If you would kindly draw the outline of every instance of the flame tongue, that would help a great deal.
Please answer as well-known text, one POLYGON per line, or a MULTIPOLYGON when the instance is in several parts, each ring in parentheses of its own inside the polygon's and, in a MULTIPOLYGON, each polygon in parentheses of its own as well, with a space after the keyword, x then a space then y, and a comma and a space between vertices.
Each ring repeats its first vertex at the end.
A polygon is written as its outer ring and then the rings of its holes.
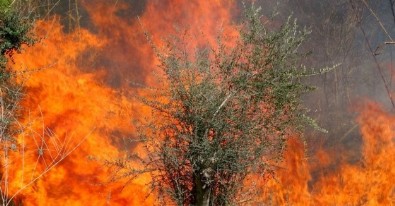
MULTIPOLYGON (((141 31, 141 27, 135 18, 121 16, 118 11, 127 11, 129 7, 120 3, 115 5, 108 1, 91 1, 85 0, 84 5, 95 27, 94 33, 82 28, 70 33, 64 33, 58 20, 39 22, 37 26, 38 36, 46 36, 43 41, 15 56, 15 69, 23 74, 26 68, 33 69, 42 69, 31 74, 25 81, 27 95, 22 105, 26 109, 21 124, 28 129, 18 137, 18 150, 12 152, 12 167, 8 167, 8 171, 10 183, 9 194, 13 194, 24 185, 36 177, 53 163, 73 151, 36 182, 21 192, 23 203, 27 205, 102 205, 106 204, 127 205, 151 205, 155 202, 153 197, 146 199, 148 192, 145 184, 150 180, 144 175, 122 190, 123 183, 104 184, 110 177, 100 160, 124 155, 124 151, 138 150, 137 145, 120 146, 128 138, 133 137, 134 130, 128 119, 143 117, 149 115, 148 111, 132 100, 119 94, 122 89, 135 92, 129 85, 131 81, 155 84, 148 74, 157 63, 141 31)), ((343 163, 338 170, 323 174, 313 181, 309 165, 304 153, 304 145, 293 138, 290 139, 283 167, 276 174, 276 180, 265 181, 265 188, 259 198, 274 205, 346 205, 375 204, 390 205, 394 199, 395 163, 393 159, 395 152, 393 140, 395 121, 395 117, 385 113, 376 105, 372 104, 364 110, 359 119, 363 141, 363 161, 356 164, 343 163)), ((231 24, 234 1, 192 1, 169 0, 165 1, 147 1, 141 16, 141 24, 155 36, 154 41, 159 43, 159 38, 175 32, 173 21, 182 26, 188 25, 191 34, 205 34, 193 40, 190 44, 199 45, 205 38, 212 44, 221 27, 236 36, 231 24)), ((328 165, 331 157, 321 150, 317 157, 322 165, 328 165)))
MULTIPOLYGON (((118 94, 121 89, 134 90, 128 87, 130 81, 153 82, 146 75, 157 63, 136 19, 129 19, 119 16, 118 11, 128 9, 125 4, 109 5, 108 1, 85 1, 85 6, 95 27, 94 32, 84 29, 77 29, 73 32, 65 33, 58 19, 37 23, 37 35, 46 37, 34 46, 15 56, 13 68, 21 73, 26 73, 26 68, 38 70, 30 73, 28 79, 21 78, 26 87, 26 97, 22 103, 25 110, 21 123, 28 129, 18 137, 19 150, 12 153, 13 165, 7 168, 10 182, 9 194, 13 194, 44 172, 46 174, 21 192, 20 197, 25 205, 57 205, 61 204, 74 205, 102 205, 106 204, 127 205, 153 205, 153 196, 147 199, 148 191, 146 184, 150 178, 143 176, 139 178, 122 190, 123 182, 106 184, 111 177, 103 164, 102 160, 124 155, 124 151, 137 150, 136 145, 132 144, 125 147, 123 143, 133 136, 134 130, 128 119, 149 115, 146 110, 130 99, 118 94)), ((147 4, 141 20, 148 30, 157 36, 167 36, 173 29, 171 22, 179 22, 185 25, 192 25, 193 32, 202 32, 213 41, 214 32, 219 30, 216 23, 221 22, 226 26, 231 20, 231 2, 214 2, 198 1, 190 2, 173 0, 153 2, 147 4)))
POLYGON ((126 119, 131 118, 131 102, 122 99, 112 90, 99 84, 100 74, 87 73, 81 72, 76 61, 81 53, 87 49, 95 49, 100 50, 105 43, 87 31, 81 30, 77 33, 65 34, 57 21, 51 22, 40 22, 37 27, 43 32, 49 32, 46 39, 31 48, 26 48, 25 54, 15 56, 16 69, 50 67, 34 73, 26 81, 26 87, 27 95, 22 104, 26 109, 22 123, 27 126, 27 130, 18 139, 21 150, 12 154, 19 160, 13 163, 10 171, 12 183, 11 194, 49 168, 55 166, 45 176, 24 191, 24 204, 39 205, 57 205, 58 203, 75 204, 79 205, 85 203, 100 205, 108 201, 113 202, 142 202, 147 194, 141 185, 132 186, 131 190, 138 190, 139 195, 134 196, 122 194, 118 197, 109 194, 120 185, 103 185, 108 179, 104 166, 93 159, 115 157, 119 154, 118 149, 114 144, 113 136, 118 134, 126 137, 131 135, 133 131, 126 119))
MULTIPOLYGON (((358 120, 363 141, 362 150, 362 161, 357 163, 352 164, 345 162, 341 163, 335 171, 323 171, 316 181, 311 182, 309 167, 303 153, 304 149, 303 145, 292 139, 289 142, 287 151, 285 155, 285 169, 279 170, 276 174, 279 181, 272 180, 268 182, 267 187, 263 195, 266 202, 272 202, 276 205, 386 205, 392 205, 394 197, 395 173, 395 162, 393 158, 395 154, 395 147, 393 138, 395 135, 395 116, 387 114, 376 104, 369 104, 363 111, 358 120), (307 188, 310 183, 311 187, 307 188)), ((329 165, 328 154, 320 150, 316 157, 324 167, 329 165)))

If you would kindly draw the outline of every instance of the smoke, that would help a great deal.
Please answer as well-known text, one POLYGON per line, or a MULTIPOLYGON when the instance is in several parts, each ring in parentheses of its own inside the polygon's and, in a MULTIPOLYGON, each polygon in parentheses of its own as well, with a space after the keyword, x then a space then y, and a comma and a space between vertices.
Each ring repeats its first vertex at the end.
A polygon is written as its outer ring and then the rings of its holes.
MULTIPOLYGON (((43 198, 54 204, 60 200, 77 204, 81 202, 103 204, 103 200, 113 203, 126 204, 143 202, 148 192, 143 189, 148 179, 144 177, 128 188, 128 192, 121 191, 116 195, 111 192, 119 191, 119 187, 112 187, 103 189, 103 185, 91 185, 104 180, 105 174, 100 164, 87 160, 92 156, 122 156, 124 151, 132 150, 138 151, 139 147, 129 142, 125 144, 125 139, 133 138, 135 130, 129 119, 149 116, 148 111, 129 97, 136 92, 136 85, 156 84, 152 77, 153 68, 159 65, 144 35, 144 30, 151 33, 155 43, 168 35, 174 34, 180 28, 188 29, 206 42, 215 41, 215 37, 221 29, 233 26, 233 22, 240 22, 243 6, 241 1, 126 0, 79 0, 75 1, 58 1, 51 11, 59 19, 60 23, 48 17, 41 29, 47 29, 51 35, 40 44, 27 51, 32 54, 24 54, 15 58, 18 67, 34 68, 55 64, 53 68, 38 73, 26 86, 30 97, 26 99, 25 105, 33 111, 31 115, 37 118, 42 118, 48 129, 58 134, 56 138, 68 140, 70 133, 74 133, 80 138, 96 128, 87 144, 82 147, 77 154, 73 155, 60 166, 56 174, 50 174, 46 181, 40 181, 35 189, 38 194, 32 195, 36 191, 28 191, 33 204, 44 203, 43 198), (53 192, 57 188, 62 188, 57 192, 53 192), (39 106, 43 111, 36 111, 39 106), (126 148, 119 149, 121 144, 126 148), (93 179, 95 183, 86 180, 93 179), (67 184, 70 188, 63 188, 67 184)), ((340 64, 334 71, 305 80, 317 87, 316 91, 304 97, 304 103, 310 110, 310 114, 330 133, 326 134, 309 131, 306 135, 308 142, 308 160, 311 168, 301 168, 302 183, 298 184, 305 194, 313 190, 314 182, 324 173, 331 173, 338 171, 342 162, 357 163, 363 155, 362 136, 355 120, 367 99, 383 105, 385 112, 392 108, 385 86, 389 88, 391 93, 395 89, 392 84, 393 64, 393 46, 383 44, 388 38, 375 17, 361 2, 345 0, 336 1, 326 0, 281 0, 277 2, 270 0, 256 0, 254 3, 262 7, 264 16, 269 17, 277 7, 278 14, 271 22, 272 26, 277 26, 291 15, 296 18, 301 26, 309 28, 312 32, 300 52, 313 52, 302 61, 308 66, 317 68, 340 64), (367 40, 377 54, 372 55, 367 46, 367 40), (379 69, 374 58, 379 62, 379 69)), ((373 2, 369 4, 391 36, 395 36, 394 18, 387 1, 373 2)), ((304 165, 308 165, 300 150, 289 153, 304 165)), ((303 145, 297 142, 290 143, 303 151, 303 145)), ((288 160, 288 164, 295 164, 293 160, 288 160)), ((370 120, 365 124, 370 124, 374 120, 370 120)))
MULTIPOLYGON (((342 64, 336 71, 312 81, 328 97, 336 96, 334 103, 327 98, 323 100, 327 106, 339 103, 342 107, 356 97, 371 97, 375 100, 388 104, 385 94, 381 94, 383 84, 377 77, 377 72, 372 68, 374 63, 366 47, 366 42, 360 31, 360 27, 364 28, 368 34, 368 38, 374 49, 378 48, 387 38, 374 17, 368 11, 362 3, 345 0, 335 2, 328 0, 321 1, 307 0, 292 1, 288 0, 273 1, 265 0, 259 0, 254 3, 262 7, 264 16, 270 16, 275 9, 279 12, 274 21, 282 22, 291 15, 296 19, 301 26, 309 28, 312 32, 302 51, 313 53, 302 63, 315 67, 321 67, 342 64), (347 88, 354 88, 348 92, 347 88), (360 67, 371 67, 365 69, 360 67)), ((108 71, 101 81, 115 88, 119 88, 131 82, 143 83, 149 70, 143 62, 150 62, 146 58, 153 54, 146 55, 141 53, 141 47, 146 47, 147 43, 143 35, 143 27, 137 22, 137 17, 141 17, 152 12, 147 10, 147 1, 130 0, 116 1, 99 1, 86 0, 82 1, 60 1, 53 9, 54 13, 61 16, 61 21, 65 30, 76 29, 77 24, 75 18, 78 18, 78 26, 88 30, 104 39, 111 40, 101 51, 92 51, 88 50, 80 56, 79 62, 83 70, 89 72, 102 68, 108 71), (74 19, 70 20, 70 16, 77 15, 74 19), (134 28, 131 32, 129 28, 134 28)), ((188 27, 188 20, 194 12, 189 9, 200 6, 197 2, 192 2, 188 5, 177 1, 150 1, 151 9, 156 8, 155 13, 164 19, 152 30, 159 29, 171 32, 175 26, 188 27), (166 15, 167 11, 175 11, 173 15, 166 15)), ((383 2, 369 4, 392 35, 395 31, 392 26, 394 22, 388 2, 383 2)), ((241 18, 243 4, 237 1, 229 21, 238 22, 241 18)), ((392 49, 388 46, 380 48, 379 62, 386 62, 390 57, 392 49)), ((207 14, 214 18, 215 14, 207 14)), ((156 31, 150 31, 154 36, 156 31)), ((198 19, 209 17, 195 17, 198 19)))

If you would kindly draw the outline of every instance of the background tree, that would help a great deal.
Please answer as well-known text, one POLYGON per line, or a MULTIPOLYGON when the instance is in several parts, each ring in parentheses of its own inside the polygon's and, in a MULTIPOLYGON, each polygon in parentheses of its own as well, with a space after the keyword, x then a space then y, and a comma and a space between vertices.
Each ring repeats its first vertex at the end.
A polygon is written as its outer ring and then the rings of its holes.
POLYGON ((224 38, 219 38, 217 47, 206 45, 195 48, 196 52, 191 54, 191 45, 181 38, 175 37, 167 41, 165 49, 153 46, 161 63, 160 68, 163 73, 164 89, 154 89, 151 97, 141 97, 142 101, 153 109, 155 119, 140 130, 141 138, 146 141, 147 157, 143 159, 143 171, 134 168, 128 164, 132 157, 113 161, 108 164, 117 167, 117 176, 122 177, 148 171, 152 176, 152 185, 162 197, 168 197, 178 205, 228 205, 237 203, 237 195, 241 188, 246 177, 250 174, 264 174, 272 169, 271 165, 280 159, 286 138, 290 135, 298 134, 307 123, 318 128, 314 121, 305 115, 306 110, 301 106, 300 96, 312 89, 301 81, 302 77, 320 73, 330 70, 326 69, 318 71, 307 69, 299 63, 303 54, 298 53, 298 49, 308 33, 305 29, 299 30, 297 24, 289 18, 286 23, 277 30, 270 31, 264 26, 258 9, 253 6, 246 10, 245 20, 240 29, 240 36, 232 46, 224 42, 224 38))

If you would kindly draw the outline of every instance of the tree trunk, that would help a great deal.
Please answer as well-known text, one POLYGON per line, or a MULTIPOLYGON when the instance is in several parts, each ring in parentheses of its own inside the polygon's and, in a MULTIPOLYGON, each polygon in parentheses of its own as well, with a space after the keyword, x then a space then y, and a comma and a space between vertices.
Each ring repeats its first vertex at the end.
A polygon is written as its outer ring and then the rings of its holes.
POLYGON ((195 199, 194 197, 195 203, 194 205, 199 206, 208 206, 210 205, 211 189, 209 186, 205 185, 203 181, 202 180, 202 175, 196 175, 195 173, 195 181, 194 188, 193 188, 195 199))
POLYGON ((203 192, 203 196, 202 203, 198 205, 201 206, 209 206, 210 202, 211 192, 211 188, 207 187, 209 188, 204 189, 203 192))

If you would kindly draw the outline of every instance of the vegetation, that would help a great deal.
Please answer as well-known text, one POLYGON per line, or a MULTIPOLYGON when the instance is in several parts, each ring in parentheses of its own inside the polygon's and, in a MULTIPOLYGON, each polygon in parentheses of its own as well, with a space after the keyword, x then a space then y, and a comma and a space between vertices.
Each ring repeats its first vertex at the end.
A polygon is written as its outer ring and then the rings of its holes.
MULTIPOLYGON (((0 131, 2 156, 2 163, 5 168, 9 164, 8 159, 9 152, 16 149, 16 143, 14 137, 21 132, 19 127, 17 125, 17 121, 20 111, 19 102, 22 96, 22 87, 17 81, 15 75, 7 65, 8 63, 8 59, 12 58, 13 53, 20 50, 23 44, 29 44, 33 43, 33 39, 29 32, 32 25, 30 20, 15 8, 11 1, 3 0, 0 3, 0 85, 0 106, 2 112, 0 118, 0 131)), ((2 187, 1 192, 2 205, 7 205, 11 203, 8 199, 8 195, 2 187)), ((2 176, 2 180, 7 182, 7 170, 3 170, 1 176, 2 176)))
POLYGON ((301 106, 301 95, 313 89, 302 82, 303 77, 327 71, 328 69, 317 71, 307 69, 299 63, 303 54, 298 53, 298 49, 309 32, 305 29, 299 30, 296 22, 290 18, 279 30, 269 31, 262 22, 259 8, 246 9, 245 20, 240 29, 240 36, 234 46, 227 46, 223 38, 219 38, 217 47, 204 46, 196 49, 193 55, 187 42, 177 37, 167 40, 165 49, 153 46, 162 65, 160 65, 166 89, 156 89, 151 97, 146 96, 141 98, 144 103, 153 109, 155 119, 140 130, 140 136, 146 143, 148 157, 142 160, 145 164, 142 172, 126 165, 129 159, 117 160, 111 163, 124 169, 118 173, 121 177, 148 171, 152 176, 152 187, 158 191, 164 202, 170 199, 178 205, 230 205, 239 203, 236 197, 240 191, 246 177, 251 174, 264 174, 272 169, 271 165, 280 159, 288 135, 300 133, 306 124, 318 128, 312 119, 305 115, 306 110, 301 106))
MULTIPOLYGON (((390 15, 384 15, 381 4, 374 4, 369 1, 352 1, 342 0, 335 3, 329 0, 316 3, 310 1, 286 2, 295 12, 299 6, 306 22, 321 36, 305 48, 301 48, 309 31, 300 28, 291 17, 278 30, 267 27, 262 21, 259 8, 247 9, 244 22, 238 27, 240 35, 235 42, 229 43, 226 36, 218 38, 217 45, 190 45, 188 32, 170 37, 163 48, 152 44, 160 63, 160 88, 148 88, 141 92, 146 95, 137 97, 146 105, 152 108, 154 118, 139 129, 138 133, 147 151, 143 156, 132 155, 106 163, 117 168, 115 176, 136 178, 140 173, 149 173, 152 177, 152 187, 164 202, 171 201, 178 205, 232 205, 249 204, 249 199, 239 198, 252 194, 245 187, 251 186, 253 190, 256 185, 245 185, 245 181, 252 175, 264 176, 272 172, 277 161, 281 159, 286 140, 291 135, 302 137, 302 132, 307 124, 321 131, 302 104, 301 96, 313 89, 303 78, 325 72, 331 69, 315 70, 307 68, 301 63, 315 65, 343 62, 338 71, 315 78, 315 82, 323 87, 319 97, 314 97, 312 108, 319 108, 323 114, 321 123, 327 121, 332 133, 330 141, 338 141, 337 148, 347 136, 361 137, 356 131, 357 124, 351 120, 349 108, 359 94, 354 94, 359 88, 369 88, 382 99, 389 100, 389 107, 394 108, 392 77, 392 46, 394 42, 391 31, 384 27, 395 19, 394 0, 388 1, 390 15), (311 62, 306 61, 303 50, 313 49, 317 57, 311 62), (363 78, 359 86, 354 82, 358 78, 363 78), (374 80, 373 84, 366 86, 367 80, 374 80), (387 62, 391 63, 390 70, 385 69, 387 62), (378 68, 369 73, 367 67, 378 68), (136 158, 142 165, 135 164, 136 158)), ((24 0, 0 0, 0 152, 1 171, 0 193, 2 205, 20 204, 16 200, 22 190, 31 185, 60 162, 83 142, 83 140, 70 150, 57 152, 56 157, 40 171, 34 170, 30 180, 24 181, 16 193, 8 192, 9 168, 14 166, 8 155, 15 151, 25 152, 26 145, 17 143, 14 138, 23 131, 17 120, 22 113, 19 103, 23 95, 23 87, 17 80, 17 74, 9 68, 14 54, 19 51, 23 45, 35 42, 30 33, 34 6, 47 16, 60 1, 45 6, 40 5, 43 0, 32 1, 24 0)), ((69 0, 69 32, 73 30, 72 22, 78 29, 81 23, 77 0, 72 5, 69 0)), ((37 163, 44 154, 46 140, 41 137, 42 145, 29 145, 32 154, 38 155, 37 163)), ((112 68, 117 66, 102 60, 100 56, 91 61, 100 66, 112 68)), ((79 60, 85 61, 90 54, 96 56, 96 51, 86 51, 79 60)), ((66 142, 54 146, 65 149, 66 142)), ((122 20, 123 11, 114 16, 122 20)), ((348 147, 355 149, 355 140, 348 147)), ((111 191, 106 200, 109 204, 111 197, 111 191)), ((311 194, 318 194, 314 187, 311 194)), ((120 49, 114 46, 110 52, 120 49)), ((122 50, 127 45, 122 41, 122 50)), ((280 194, 287 199, 289 194, 280 194)))

